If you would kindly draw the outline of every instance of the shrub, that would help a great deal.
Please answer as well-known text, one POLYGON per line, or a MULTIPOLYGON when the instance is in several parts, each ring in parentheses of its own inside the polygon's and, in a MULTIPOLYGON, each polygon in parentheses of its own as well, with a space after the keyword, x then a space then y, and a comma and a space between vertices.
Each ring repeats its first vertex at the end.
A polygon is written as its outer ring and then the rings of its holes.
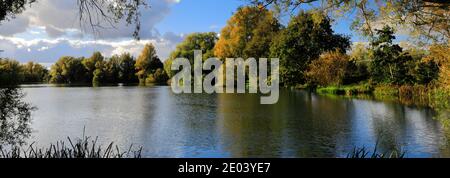
POLYGON ((314 85, 315 84, 323 86, 332 85, 337 86, 342 84, 345 76, 346 70, 348 64, 349 58, 348 56, 337 51, 327 52, 322 54, 318 59, 313 61, 309 66, 307 73, 308 82, 314 85))
POLYGON ((149 74, 145 81, 146 84, 166 84, 169 79, 169 78, 165 71, 161 68, 157 69, 154 74, 149 74))

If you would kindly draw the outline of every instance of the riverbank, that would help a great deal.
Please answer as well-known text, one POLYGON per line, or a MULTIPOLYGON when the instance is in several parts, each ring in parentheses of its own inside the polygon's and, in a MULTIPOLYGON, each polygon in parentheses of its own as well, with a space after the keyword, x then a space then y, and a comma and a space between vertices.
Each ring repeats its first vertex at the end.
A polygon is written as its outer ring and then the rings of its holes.
POLYGON ((450 92, 442 88, 434 86, 416 85, 372 85, 365 83, 364 84, 350 85, 335 86, 317 87, 314 91, 319 94, 326 95, 336 95, 354 97, 365 97, 369 96, 375 99, 380 100, 399 100, 402 104, 413 105, 413 104, 420 105, 436 106, 439 105, 447 106, 449 105, 448 101, 450 100, 450 92))

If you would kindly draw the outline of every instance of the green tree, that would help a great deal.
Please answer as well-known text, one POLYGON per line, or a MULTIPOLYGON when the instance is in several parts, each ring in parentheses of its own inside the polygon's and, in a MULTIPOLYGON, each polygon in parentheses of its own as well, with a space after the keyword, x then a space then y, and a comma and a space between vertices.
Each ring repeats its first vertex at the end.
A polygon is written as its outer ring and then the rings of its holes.
POLYGON ((235 58, 240 57, 245 59, 251 57, 258 58, 263 57, 268 58, 270 45, 272 41, 272 37, 276 35, 280 28, 280 24, 272 12, 260 6, 248 6, 244 7, 240 7, 237 11, 228 21, 226 26, 221 30, 220 37, 215 46, 214 53, 216 56, 222 59, 229 58, 235 58))
POLYGON ((349 38, 341 35, 334 34, 330 23, 330 19, 325 16, 319 16, 324 19, 318 23, 313 19, 317 18, 317 14, 301 11, 298 15, 292 18, 287 27, 280 32, 273 41, 270 49, 271 57, 276 57, 280 59, 280 84, 287 86, 291 86, 299 84, 303 84, 306 82, 305 73, 309 64, 316 59, 324 52, 338 50, 343 53, 350 45, 349 38))
POLYGON ((32 130, 30 126, 31 122, 31 112, 36 108, 31 105, 23 101, 25 95, 21 88, 0 88, 0 148, 7 145, 14 146, 20 146, 25 143, 26 139, 31 135, 32 130))
POLYGON ((98 61, 97 63, 96 61, 95 69, 93 73, 93 77, 92 82, 93 85, 97 85, 102 84, 107 82, 106 75, 107 77, 107 72, 105 67, 106 62, 104 61, 98 61))
POLYGON ((120 71, 120 56, 116 55, 113 55, 112 57, 105 61, 104 65, 105 75, 105 82, 108 83, 113 84, 120 83, 119 75, 120 71))
POLYGON ((102 63, 104 59, 103 55, 99 52, 94 52, 92 56, 89 58, 85 58, 82 62, 86 70, 87 81, 92 82, 93 80, 94 75, 94 71, 96 70, 97 63, 102 63))
POLYGON ((43 66, 37 63, 31 62, 25 63, 27 64, 22 65, 22 69, 24 77, 24 83, 31 83, 44 82, 46 79, 48 74, 48 70, 43 66))
POLYGON ((372 40, 371 44, 373 52, 373 59, 369 67, 370 67, 371 77, 375 82, 393 84, 400 84, 413 83, 415 78, 411 75, 410 69, 415 65, 415 62, 411 56, 407 53, 403 53, 403 49, 397 44, 393 44, 393 40, 395 39, 394 32, 392 28, 386 25, 383 29, 376 31, 377 36, 372 40))
POLYGON ((78 83, 85 83, 86 81, 86 72, 87 72, 82 62, 84 58, 76 58, 68 56, 64 56, 59 59, 54 65, 52 65, 50 72, 50 82, 53 83, 65 83, 69 84, 78 83))
POLYGON ((178 44, 175 50, 170 54, 169 59, 166 60, 164 65, 165 67, 165 72, 171 77, 177 72, 171 70, 171 65, 173 60, 179 57, 189 59, 192 65, 194 62, 194 50, 202 50, 202 55, 203 53, 202 59, 205 60, 211 57, 214 57, 214 49, 216 42, 218 39, 217 34, 213 32, 209 32, 205 33, 193 33, 187 36, 182 43, 178 44))
POLYGON ((135 64, 136 62, 133 57, 128 53, 124 53, 119 56, 119 81, 123 83, 135 83, 139 80, 138 79, 136 75, 135 64))
POLYGON ((0 86, 16 85, 19 84, 23 81, 23 77, 22 68, 19 62, 14 60, 6 59, 1 59, 0 57, 0 86))
POLYGON ((161 62, 156 53, 156 51, 153 45, 149 43, 150 44, 146 44, 143 50, 137 59, 136 62, 135 66, 137 71, 136 75, 138 76, 140 83, 145 83, 145 81, 149 74, 151 74, 155 73, 157 69, 162 68, 163 70, 164 66, 162 62, 161 62))
POLYGON ((149 74, 147 78, 146 79, 146 83, 149 84, 166 84, 169 79, 169 78, 164 69, 160 68, 158 68, 153 74, 149 74))

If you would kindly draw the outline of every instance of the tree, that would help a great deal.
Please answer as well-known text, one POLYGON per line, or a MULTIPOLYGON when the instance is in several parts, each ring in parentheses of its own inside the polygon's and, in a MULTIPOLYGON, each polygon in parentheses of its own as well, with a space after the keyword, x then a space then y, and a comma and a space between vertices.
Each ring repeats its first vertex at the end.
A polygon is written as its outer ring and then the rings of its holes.
MULTIPOLYGON (((142 7, 146 8, 147 6, 145 0, 77 0, 78 7, 79 11, 79 16, 80 24, 87 23, 91 29, 94 33, 99 32, 99 28, 113 27, 117 23, 121 20, 124 20, 128 25, 135 24, 135 30, 132 35, 137 39, 139 39, 140 25, 140 11, 142 7)), ((0 22, 4 20, 8 20, 12 18, 17 14, 23 13, 22 12, 34 3, 39 2, 39 0, 2 0, 0 3, 0 22)))
POLYGON ((371 43, 372 48, 373 52, 373 59, 370 65, 370 70, 372 79, 376 82, 382 83, 395 84, 401 84, 412 83, 414 82, 414 78, 411 74, 410 70, 415 63, 412 57, 407 53, 403 53, 403 49, 397 44, 393 44, 393 40, 395 39, 394 32, 392 28, 387 26, 380 30, 376 30, 377 35, 371 43))
POLYGON ((128 53, 124 53, 119 56, 119 81, 123 83, 134 83, 138 81, 138 79, 136 75, 135 64, 136 62, 132 56, 128 53))
POLYGON ((439 69, 439 80, 438 82, 440 86, 444 88, 448 91, 450 91, 450 47, 447 45, 449 44, 441 45, 436 44, 429 47, 429 54, 422 59, 425 61, 432 61, 437 64, 437 65, 439 69))
POLYGON ((7 86, 20 84, 23 80, 23 78, 22 69, 20 64, 18 61, 7 59, 1 59, 0 57, 0 86, 7 86))
POLYGON ((120 56, 116 55, 113 55, 112 57, 105 61, 107 62, 104 63, 105 77, 105 82, 111 84, 120 83, 120 81, 121 83, 119 73, 120 75, 120 56))
POLYGON ((106 62, 102 61, 99 61, 95 63, 95 71, 94 69, 93 75, 92 84, 96 86, 97 85, 102 84, 107 82, 107 72, 105 68, 105 66, 106 62))
POLYGON ((135 66, 137 71, 136 75, 138 76, 140 83, 145 83, 145 79, 147 78, 149 74, 151 74, 155 73, 157 69, 162 68, 163 70, 164 66, 162 62, 161 62, 156 53, 156 51, 153 45, 149 43, 145 45, 143 50, 137 59, 136 62, 135 66))
POLYGON ((30 126, 31 120, 31 112, 36 109, 31 105, 23 101, 24 95, 21 88, 0 88, 0 148, 5 145, 16 146, 20 146, 25 143, 25 140, 30 136, 32 131, 30 126))
POLYGON ((334 51, 332 52, 326 52, 320 56, 317 60, 312 61, 308 68, 307 75, 308 80, 310 84, 324 86, 332 85, 333 86, 338 86, 343 84, 344 79, 346 72, 347 67, 349 63, 349 56, 345 55, 338 51, 334 51))
POLYGON ((342 16, 349 16, 356 12, 357 14, 353 22, 352 28, 357 30, 368 36, 375 36, 375 31, 374 26, 379 22, 391 25, 395 25, 409 30, 413 36, 421 37, 435 41, 447 42, 450 36, 450 20, 449 9, 450 2, 443 0, 392 0, 380 1, 356 0, 268 0, 249 0, 250 2, 264 6, 274 5, 278 9, 282 11, 292 11, 306 4, 313 5, 324 14, 332 15, 338 18, 342 16))
POLYGON ((169 78, 164 69, 160 68, 158 68, 153 74, 149 74, 147 78, 146 79, 146 83, 149 84, 166 84, 169 79, 169 78))
POLYGON ((82 63, 84 66, 86 70, 87 81, 91 82, 93 81, 94 73, 94 72, 97 68, 97 63, 102 63, 104 59, 103 55, 99 52, 94 52, 92 56, 83 60, 82 63))
POLYGON ((344 85, 351 84, 359 83, 360 82, 369 79, 370 75, 368 70, 368 66, 372 57, 372 55, 371 50, 368 50, 366 46, 363 44, 359 43, 355 45, 354 46, 350 54, 350 59, 347 66, 345 77, 343 83, 344 85))
POLYGON ((248 6, 239 8, 235 14, 229 19, 226 26, 222 29, 219 40, 215 46, 214 53, 216 56, 222 59, 229 58, 236 58, 240 57, 245 59, 251 57, 258 58, 263 57, 268 58, 270 45, 273 36, 278 32, 280 25, 278 21, 274 16, 273 12, 261 7, 252 7, 248 6))
POLYGON ((22 65, 22 71, 24 76, 24 80, 23 82, 27 83, 31 83, 44 82, 46 79, 48 74, 48 70, 43 66, 37 63, 31 62, 25 63, 27 64, 22 65))
POLYGON ((287 27, 278 34, 273 41, 270 49, 271 57, 276 57, 280 59, 280 84, 287 86, 292 86, 298 84, 303 84, 306 82, 305 77, 305 73, 309 64, 316 59, 324 52, 337 50, 344 52, 350 45, 349 38, 344 36, 335 34, 331 28, 330 19, 325 16, 320 16, 324 19, 318 23, 313 19, 318 17, 311 12, 305 12, 301 11, 298 15, 292 18, 287 27))
POLYGON ((201 50, 203 55, 201 59, 205 60, 211 57, 215 57, 214 54, 214 49, 216 42, 218 39, 217 34, 213 32, 209 32, 207 33, 193 33, 187 36, 182 43, 178 44, 176 48, 170 55, 169 59, 166 60, 164 65, 166 73, 171 77, 177 72, 171 70, 171 65, 173 60, 179 57, 188 59, 192 65, 194 62, 194 50, 201 50))
POLYGON ((82 63, 83 59, 81 58, 76 58, 68 56, 64 56, 59 59, 54 65, 52 65, 50 72, 50 82, 53 83, 65 83, 69 84, 78 83, 85 83, 86 81, 86 72, 87 72, 83 64, 82 63))

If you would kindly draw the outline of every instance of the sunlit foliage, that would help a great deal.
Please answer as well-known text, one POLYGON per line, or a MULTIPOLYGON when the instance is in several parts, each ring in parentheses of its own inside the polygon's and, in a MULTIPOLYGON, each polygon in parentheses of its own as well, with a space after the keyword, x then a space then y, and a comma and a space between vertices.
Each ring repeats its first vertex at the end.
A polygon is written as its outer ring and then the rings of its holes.
POLYGON ((221 59, 230 58, 236 58, 240 57, 245 59, 251 57, 258 58, 262 57, 269 58, 269 50, 272 37, 276 35, 280 27, 279 23, 272 12, 264 8, 260 7, 246 6, 238 9, 235 13, 228 21, 226 26, 221 30, 220 37, 214 49, 214 54, 221 59))

